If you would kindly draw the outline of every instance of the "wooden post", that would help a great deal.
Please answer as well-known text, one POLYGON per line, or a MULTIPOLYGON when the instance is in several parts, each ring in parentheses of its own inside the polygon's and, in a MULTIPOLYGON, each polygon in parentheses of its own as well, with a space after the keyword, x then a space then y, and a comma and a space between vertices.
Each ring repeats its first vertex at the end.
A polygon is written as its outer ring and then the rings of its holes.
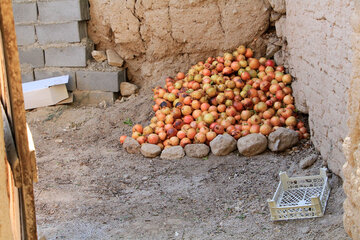
MULTIPOLYGON (((5 216, 0 215, 1 219, 1 224, 3 220, 6 227, 11 225, 11 232, 5 231, 2 225, 0 227, 0 239, 37 239, 35 209, 33 187, 33 182, 36 177, 35 151, 29 147, 28 135, 26 123, 19 58, 17 46, 12 6, 12 0, 0 0, 0 30, 1 34, 0 39, 0 97, 10 123, 15 141, 16 149, 20 164, 20 172, 10 172, 9 165, 6 159, 5 152, 1 149, 2 155, 0 155, 0 183, 0 191, 4 190, 4 185, 8 195, 8 199, 4 198, 3 192, 0 192, 0 209, 5 208, 4 213, 5 216), (19 188, 16 188, 13 176, 15 174, 15 179, 20 179, 19 188), (7 204, 3 205, 3 199, 7 204)), ((4 136, 0 134, 0 149, 4 143, 4 136)), ((0 132, 3 131, 3 127, 1 127, 0 132)))

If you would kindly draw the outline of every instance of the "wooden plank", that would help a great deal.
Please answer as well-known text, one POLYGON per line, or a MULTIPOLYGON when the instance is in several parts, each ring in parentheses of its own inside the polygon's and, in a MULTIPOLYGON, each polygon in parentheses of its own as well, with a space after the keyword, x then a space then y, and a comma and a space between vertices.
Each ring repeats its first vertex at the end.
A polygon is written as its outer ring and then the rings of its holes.
POLYGON ((5 152, 5 147, 3 125, 2 115, 0 113, 0 204, 0 239, 21 239, 20 213, 19 210, 19 201, 18 188, 14 187, 14 183, 12 175, 10 166, 6 158, 5 152))
POLYGON ((29 141, 30 159, 32 168, 33 176, 33 182, 38 182, 37 168, 36 163, 36 157, 35 146, 34 144, 32 135, 29 127, 27 123, 26 125, 27 129, 28 141, 29 141))
POLYGON ((22 89, 20 67, 19 58, 16 40, 14 20, 13 18, 12 1, 10 0, 0 0, 0 30, 2 33, 2 38, 6 73, 11 109, 11 116, 8 117, 12 119, 13 130, 16 146, 20 162, 22 177, 22 186, 20 189, 21 222, 24 229, 22 239, 37 239, 36 222, 34 198, 33 185, 33 170, 31 158, 31 154, 29 147, 23 96, 22 89))
POLYGON ((9 93, 7 78, 6 73, 6 68, 4 56, 4 50, 3 48, 2 33, 0 29, 0 77, 1 85, 0 83, 1 92, 0 90, 1 99, 3 106, 6 111, 8 117, 9 123, 10 121, 11 126, 13 126, 11 116, 10 98, 9 93))

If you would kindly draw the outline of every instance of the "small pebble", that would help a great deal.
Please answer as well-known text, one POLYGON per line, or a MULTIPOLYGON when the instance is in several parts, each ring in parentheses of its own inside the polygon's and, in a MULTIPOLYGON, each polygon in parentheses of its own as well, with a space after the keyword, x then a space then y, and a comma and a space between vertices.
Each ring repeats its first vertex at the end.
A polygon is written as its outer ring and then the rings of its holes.
POLYGON ((311 154, 300 161, 300 167, 303 169, 305 169, 313 165, 316 160, 317 160, 318 156, 319 155, 313 154, 311 154))
POLYGON ((61 139, 56 139, 55 142, 58 143, 62 143, 64 141, 61 139))
POLYGON ((306 234, 310 232, 310 227, 306 226, 307 227, 300 228, 300 232, 303 234, 306 234))
POLYGON ((99 107, 105 109, 106 109, 107 105, 106 101, 104 99, 103 101, 99 103, 99 107))

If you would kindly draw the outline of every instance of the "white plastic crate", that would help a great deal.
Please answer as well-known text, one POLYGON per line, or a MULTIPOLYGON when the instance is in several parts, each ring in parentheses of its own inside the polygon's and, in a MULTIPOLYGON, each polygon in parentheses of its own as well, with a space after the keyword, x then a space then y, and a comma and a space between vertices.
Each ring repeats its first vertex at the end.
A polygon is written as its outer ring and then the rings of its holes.
POLYGON ((280 172, 280 182, 273 198, 268 200, 271 216, 271 220, 275 221, 279 220, 300 219, 318 217, 324 216, 324 214, 327 202, 330 192, 330 188, 326 172, 326 168, 320 168, 320 175, 312 176, 289 178, 285 172, 280 172))

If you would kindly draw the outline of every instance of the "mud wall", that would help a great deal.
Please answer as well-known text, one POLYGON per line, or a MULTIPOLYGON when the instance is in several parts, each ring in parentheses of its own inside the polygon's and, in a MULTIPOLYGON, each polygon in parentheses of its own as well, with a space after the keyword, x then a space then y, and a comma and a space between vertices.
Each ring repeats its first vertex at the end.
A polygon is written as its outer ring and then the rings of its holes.
POLYGON ((349 235, 355 240, 360 240, 360 221, 359 223, 360 215, 360 170, 360 130, 359 126, 360 118, 360 98, 359 94, 360 90, 360 17, 360 5, 359 1, 356 1, 355 8, 351 18, 351 24, 353 31, 351 38, 353 55, 352 58, 352 71, 349 92, 348 90, 349 98, 349 102, 348 106, 349 118, 348 122, 349 130, 348 136, 345 140, 344 147, 344 152, 348 161, 344 166, 343 170, 344 174, 344 188, 347 198, 344 203, 344 226, 349 235))
POLYGON ((241 44, 251 44, 260 53, 266 51, 266 43, 260 36, 269 28, 270 6, 266 0, 228 0, 224 1, 218 0, 188 0, 184 1, 168 0, 124 0, 120 1, 112 0, 89 0, 91 20, 88 25, 89 35, 99 50, 113 48, 125 60, 129 78, 136 83, 142 85, 147 82, 157 81, 166 76, 173 75, 178 71, 184 71, 193 64, 208 57, 225 51, 234 49, 241 44))
POLYGON ((166 76, 173 75, 178 71, 183 71, 196 62, 210 56, 234 49, 240 44, 247 44, 254 48, 258 55, 267 55, 271 52, 278 64, 284 64, 296 79, 293 85, 297 108, 301 111, 309 114, 309 121, 313 143, 320 152, 331 170, 342 177, 341 170, 346 158, 342 152, 342 144, 348 131, 346 120, 348 116, 346 107, 347 103, 347 93, 350 81, 351 65, 350 35, 352 31, 349 23, 350 15, 354 8, 352 0, 296 1, 286 0, 244 0, 240 1, 230 0, 226 1, 214 0, 210 1, 194 0, 179 1, 167 0, 156 1, 132 0, 123 1, 105 0, 89 0, 91 20, 88 25, 90 37, 99 49, 115 49, 119 55, 125 59, 129 78, 139 85, 160 80, 166 76), (268 31, 270 26, 275 26, 277 38, 265 38, 264 32, 268 31), (283 48, 277 52, 280 44, 283 48))
POLYGON ((350 24, 350 17, 355 8, 352 0, 297 1, 290 0, 273 2, 286 4, 286 13, 275 24, 277 34, 284 43, 281 51, 275 54, 275 61, 284 62, 290 72, 296 79, 293 85, 296 107, 301 111, 309 114, 309 123, 311 130, 311 137, 312 141, 321 154, 331 170, 338 175, 343 176, 341 169, 346 160, 342 150, 342 144, 348 132, 346 122, 348 118, 347 106, 348 92, 350 84, 351 64, 352 57, 350 36, 352 32, 350 24))

